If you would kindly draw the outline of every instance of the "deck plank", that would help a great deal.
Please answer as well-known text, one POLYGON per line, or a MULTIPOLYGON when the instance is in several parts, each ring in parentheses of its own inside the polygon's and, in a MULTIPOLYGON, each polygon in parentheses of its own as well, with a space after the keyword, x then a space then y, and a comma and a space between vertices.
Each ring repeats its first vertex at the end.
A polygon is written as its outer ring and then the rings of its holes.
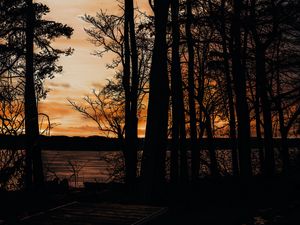
POLYGON ((21 219, 19 225, 142 225, 158 217, 166 212, 167 208, 151 206, 141 205, 125 205, 121 204, 101 203, 85 203, 73 202, 47 211, 38 213, 34 215, 21 219))

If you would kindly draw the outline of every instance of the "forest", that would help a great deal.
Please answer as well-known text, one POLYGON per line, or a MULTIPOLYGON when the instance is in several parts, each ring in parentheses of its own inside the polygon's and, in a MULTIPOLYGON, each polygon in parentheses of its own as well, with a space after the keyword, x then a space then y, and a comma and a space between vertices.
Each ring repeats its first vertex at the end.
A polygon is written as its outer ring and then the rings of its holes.
MULTIPOLYGON (((249 222, 260 206, 251 200, 253 196, 264 196, 269 192, 275 195, 267 198, 265 205, 274 197, 280 199, 291 189, 291 197, 299 195, 300 179, 300 159, 299 146, 300 124, 300 1, 293 0, 149 0, 150 12, 138 9, 134 0, 119 0, 119 15, 100 9, 96 15, 85 15, 80 18, 87 24, 85 31, 95 48, 94 55, 101 57, 106 54, 113 54, 114 58, 106 67, 115 73, 102 87, 81 99, 69 101, 70 106, 87 120, 94 122, 99 129, 99 134, 117 142, 123 156, 123 184, 128 196, 145 203, 173 204, 194 198, 210 205, 215 201, 231 201, 219 196, 219 190, 229 188, 228 195, 243 208, 249 208, 241 224, 296 224, 294 220, 284 223, 269 219, 269 223, 249 222), (221 163, 224 159, 229 165, 229 172, 224 173, 221 163)), ((38 103, 52 94, 45 85, 46 80, 52 79, 64 70, 59 64, 60 56, 71 56, 74 50, 71 46, 61 50, 53 46, 55 40, 62 37, 71 38, 74 29, 68 25, 43 18, 50 10, 47 5, 29 0, 0 0, 0 136, 19 136, 25 140, 24 150, 11 146, 0 151, 0 190, 4 193, 18 190, 29 192, 36 190, 44 191, 49 183, 44 177, 42 154, 42 141, 52 127, 49 116, 38 111, 38 103)), ((295 198, 298 212, 300 199, 295 198)), ((277 204, 289 204, 289 200, 277 204)))

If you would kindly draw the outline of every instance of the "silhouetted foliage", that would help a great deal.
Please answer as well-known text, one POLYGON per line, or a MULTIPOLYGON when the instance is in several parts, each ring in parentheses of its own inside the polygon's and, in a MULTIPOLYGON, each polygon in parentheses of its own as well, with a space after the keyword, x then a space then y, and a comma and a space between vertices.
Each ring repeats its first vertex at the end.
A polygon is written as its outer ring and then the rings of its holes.
POLYGON ((151 38, 147 33, 147 26, 148 18, 144 17, 140 12, 136 12, 138 15, 137 19, 133 16, 134 12, 132 2, 126 1, 124 11, 124 16, 109 15, 101 11, 94 17, 87 15, 82 18, 93 27, 85 30, 90 37, 90 41, 95 45, 101 47, 93 53, 101 57, 104 53, 109 52, 114 53, 115 57, 111 63, 107 65, 108 68, 116 70, 116 73, 100 91, 93 91, 93 97, 86 96, 82 105, 69 101, 74 108, 87 118, 92 119, 98 126, 100 132, 109 136, 115 136, 119 139, 125 161, 125 168, 126 172, 125 180, 127 184, 131 184, 135 183, 137 168, 138 134, 138 122, 143 110, 143 102, 146 91, 149 69, 149 61, 152 54, 147 50, 152 44, 151 38), (130 12, 126 12, 128 7, 130 12))
POLYGON ((32 1, 1 1, 0 8, 1 34, 1 49, 0 53, 1 61, 0 69, 1 97, 1 118, 3 117, 2 123, 2 134, 19 135, 25 132, 28 137, 28 145, 26 151, 26 167, 25 171, 26 177, 26 186, 31 187, 31 182, 43 184, 43 175, 40 149, 37 144, 37 140, 39 133, 39 127, 37 105, 38 99, 46 97, 47 91, 44 87, 44 80, 47 78, 53 78, 54 74, 62 72, 62 67, 56 64, 61 54, 69 55, 73 52, 71 48, 64 50, 57 49, 51 46, 51 42, 56 38, 64 36, 69 38, 72 34, 73 29, 63 24, 52 21, 44 20, 43 16, 50 12, 47 6, 40 3, 33 4, 32 1))
MULTIPOLYGON (((232 175, 237 179, 241 178, 241 191, 245 194, 254 175, 262 175, 270 180, 277 174, 291 175, 293 164, 291 160, 299 149, 293 149, 289 146, 291 137, 299 137, 300 105, 299 91, 300 35, 300 3, 295 0, 195 0, 149 1, 152 10, 149 14, 140 12, 132 0, 119 1, 121 15, 114 15, 100 10, 95 16, 86 15, 81 18, 91 26, 85 30, 96 49, 94 54, 101 57, 104 53, 113 53, 115 57, 107 64, 107 68, 115 71, 100 90, 93 90, 92 94, 83 98, 81 103, 71 99, 70 104, 86 118, 95 122, 98 126, 100 134, 117 138, 123 152, 125 180, 131 187, 138 182, 144 199, 163 196, 167 181, 185 188, 191 182, 195 186, 201 177, 208 176, 215 181, 232 175), (142 149, 138 144, 138 135, 142 135, 140 121, 147 116, 146 133, 142 149), (142 150, 141 178, 136 179, 138 166, 137 153, 142 150), (231 151, 221 151, 219 137, 227 138, 223 145, 231 151)), ((9 135, 29 134, 30 140, 27 150, 27 182, 42 180, 40 149, 30 150, 38 136, 38 120, 37 103, 39 99, 46 97, 47 91, 43 85, 45 78, 51 78, 63 69, 56 63, 61 54, 70 55, 73 49, 58 50, 50 46, 53 40, 61 36, 70 37, 73 31, 70 27, 56 22, 43 20, 43 16, 50 11, 45 5, 24 0, 4 1, 0 2, 0 31, 1 133, 9 135)), ((20 167, 19 156, 8 154, 6 163, 2 171, 6 178, 12 177, 20 167), (17 165, 13 172, 10 162, 17 165)), ((7 186, 9 182, 1 177, 2 182, 7 186)))

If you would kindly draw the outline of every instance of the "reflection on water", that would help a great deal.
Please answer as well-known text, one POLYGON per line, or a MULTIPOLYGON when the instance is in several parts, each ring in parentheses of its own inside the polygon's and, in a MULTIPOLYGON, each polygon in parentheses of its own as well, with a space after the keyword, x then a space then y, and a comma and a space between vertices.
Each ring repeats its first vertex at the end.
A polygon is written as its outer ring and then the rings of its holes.
POLYGON ((103 151, 99 152, 93 151, 43 151, 42 154, 44 165, 44 170, 47 180, 52 180, 58 178, 59 180, 66 179, 69 181, 69 185, 75 187, 81 187, 84 182, 108 182, 114 179, 118 179, 119 174, 115 174, 118 167, 122 167, 123 163, 122 157, 122 153, 120 152, 103 151))
MULTIPOLYGON (((124 165, 123 156, 121 152, 117 151, 103 151, 99 152, 95 151, 69 151, 43 150, 42 155, 46 179, 50 181, 56 179, 60 180, 67 179, 70 186, 75 187, 82 187, 85 182, 98 182, 123 181, 124 173, 123 169, 124 165)), ((9 179, 3 182, 0 175, 0 183, 5 184, 10 189, 14 189, 17 185, 20 189, 20 177, 22 174, 24 163, 24 151, 14 151, 0 150, 0 174, 2 174, 7 168, 10 173, 9 179)), ((218 167, 220 174, 224 176, 232 174, 231 150, 216 150, 216 155, 218 162, 218 167)), ((210 174, 209 165, 210 167, 209 152, 206 150, 202 150, 200 156, 200 169, 199 173, 202 178, 210 174)), ((252 149, 252 166, 254 174, 260 174, 260 169, 259 153, 258 149, 252 149)), ((275 155, 277 172, 281 172, 282 166, 280 151, 276 148, 275 155)), ((168 180, 170 173, 170 152, 168 151, 166 155, 166 177, 168 180)), ((291 160, 299 154, 299 149, 290 149, 290 156, 291 160)), ((138 162, 138 174, 141 166, 141 156, 142 152, 140 152, 138 162)), ((189 153, 188 156, 189 166, 191 166, 191 156, 189 153)))
MULTIPOLYGON (((82 187, 84 182, 98 182, 121 181, 124 175, 123 172, 124 164, 122 154, 121 152, 101 151, 102 152, 90 151, 43 151, 44 170, 48 181, 57 178, 60 180, 65 179, 69 180, 69 185, 75 187, 82 187)), ((231 151, 229 150, 217 150, 216 155, 218 162, 218 167, 220 174, 224 176, 232 174, 231 151)), ((204 177, 210 174, 209 165, 210 165, 209 154, 208 150, 202 150, 200 155, 201 159, 199 175, 204 177)), ((259 172, 258 151, 253 151, 252 157, 254 164, 254 173, 256 174, 259 172)), ((166 178, 170 179, 170 152, 168 151, 166 155, 166 178)), ((141 154, 140 152, 138 163, 138 173, 141 165, 141 154)), ((188 163, 191 167, 191 155, 188 153, 188 163)))
MULTIPOLYGON (((118 151, 69 151, 43 150, 42 155, 45 176, 48 181, 56 180, 61 181, 65 178, 71 187, 82 187, 85 182, 99 182, 99 183, 115 181, 122 182, 124 178, 124 164, 122 152, 118 151)), ((14 151, 0 149, 0 189, 13 190, 19 189, 23 187, 25 158, 25 152, 20 150, 14 151)), ((225 176, 232 174, 232 165, 231 150, 226 150, 216 150, 216 155, 218 163, 218 168, 220 175, 225 176)), ((210 175, 210 159, 208 150, 200 150, 200 167, 199 173, 200 177, 204 177, 210 175)), ((258 149, 253 149, 251 154, 252 160, 253 175, 257 175, 261 173, 259 151, 258 149)), ((296 168, 300 158, 300 153, 298 148, 291 148, 289 151, 290 160, 292 168, 296 168)), ((282 163, 280 150, 275 148, 275 161, 277 173, 282 173, 282 163)), ((167 151, 166 158, 166 179, 170 179, 170 151, 167 151)), ((140 174, 142 152, 139 152, 138 159, 137 173, 140 174)), ((191 155, 188 151, 188 159, 189 171, 191 171, 191 155)))

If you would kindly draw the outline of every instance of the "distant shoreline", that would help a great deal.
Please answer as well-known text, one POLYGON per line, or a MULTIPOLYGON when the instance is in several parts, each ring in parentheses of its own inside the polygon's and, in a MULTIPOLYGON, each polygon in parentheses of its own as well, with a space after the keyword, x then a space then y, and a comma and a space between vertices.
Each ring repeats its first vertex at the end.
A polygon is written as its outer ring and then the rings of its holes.
MULTIPOLYGON (((92 151, 121 151, 121 146, 119 140, 116 138, 109 138, 101 136, 80 137, 78 136, 71 137, 65 136, 40 136, 40 143, 43 150, 75 151, 86 151, 84 150, 92 151)), ((24 149, 25 145, 25 136, 16 136, 0 135, 0 149, 9 149, 13 150, 24 149)), ((227 138, 214 138, 213 143, 214 147, 218 149, 231 149, 232 145, 231 139, 227 138)), ((288 138, 288 145, 299 149, 300 145, 300 138, 288 138)), ((251 138, 251 147, 254 148, 263 147, 263 139, 259 140, 255 138, 251 138)), ((204 149, 208 148, 210 142, 206 138, 202 138, 198 144, 199 148, 204 149)), ((281 138, 274 138, 274 147, 280 147, 281 142, 281 138)), ((143 146, 144 138, 139 138, 140 149, 143 146)), ((169 145, 171 141, 170 139, 169 145)))
MULTIPOLYGON (((88 149, 92 151, 116 151, 120 150, 120 144, 117 138, 109 138, 100 136, 82 137, 76 136, 72 137, 64 136, 40 136, 40 144, 42 149, 47 150, 70 150, 74 151, 79 150, 86 150, 88 149)), ((20 136, 10 136, 0 135, 0 149, 23 149, 25 146, 26 140, 24 135, 20 136)))

